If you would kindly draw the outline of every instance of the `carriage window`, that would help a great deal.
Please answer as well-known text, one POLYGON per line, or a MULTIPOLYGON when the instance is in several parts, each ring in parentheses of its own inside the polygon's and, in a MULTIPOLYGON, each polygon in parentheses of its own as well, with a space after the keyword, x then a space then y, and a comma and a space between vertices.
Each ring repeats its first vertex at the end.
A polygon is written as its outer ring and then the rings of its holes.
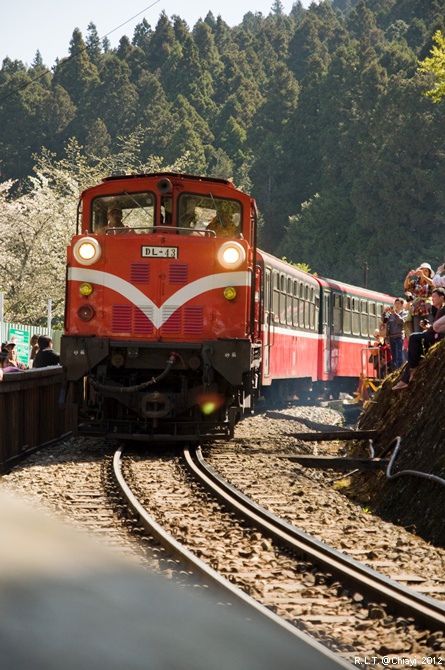
POLYGON ((315 329, 315 294, 314 287, 310 287, 310 329, 313 330, 315 329))
POLYGON ((341 294, 335 293, 333 296, 333 319, 334 333, 340 333, 342 329, 342 322, 341 318, 342 314, 342 298, 341 294))
POLYGON ((288 325, 292 325, 292 310, 293 312, 292 303, 292 297, 293 293, 292 286, 292 279, 287 278, 287 285, 286 308, 286 321, 288 325))
POLYGON ((271 276, 270 269, 267 268, 266 271, 265 276, 264 293, 263 297, 264 301, 264 310, 269 313, 271 307, 270 302, 270 294, 271 276))
POLYGON ((285 324, 286 322, 286 279, 284 275, 280 275, 280 323, 285 324))
POLYGON ((362 300, 361 303, 361 335, 366 336, 368 336, 369 332, 368 308, 368 303, 366 300, 362 300))
POLYGON ((320 302, 320 298, 318 294, 315 297, 315 319, 314 328, 318 329, 319 320, 320 302))
POLYGON ((309 328, 310 326, 310 315, 309 294, 309 286, 305 284, 305 313, 304 324, 305 328, 309 328))
POLYGON ((347 334, 351 333, 351 300, 350 296, 345 296, 344 300, 343 317, 343 332, 347 334))
POLYGON ((241 214, 242 210, 240 202, 216 197, 210 195, 206 196, 195 194, 181 194, 178 201, 178 228, 180 234, 207 233, 225 238, 241 238, 241 214))
POLYGON ((279 321, 279 302, 280 304, 279 297, 279 276, 277 272, 273 272, 273 303, 274 321, 277 322, 279 321))
POLYGON ((355 336, 360 334, 360 315, 359 311, 360 305, 358 298, 352 298, 352 332, 355 336))
POLYGON ((111 230, 115 232, 120 229, 135 233, 147 233, 154 224, 154 217, 155 195, 149 192, 129 193, 125 192, 117 195, 109 195, 95 198, 92 202, 91 215, 90 231, 99 234, 104 234, 111 230))
POLYGON ((298 298, 299 292, 298 282, 295 280, 293 284, 293 325, 297 327, 298 327, 299 324, 298 317, 299 302, 298 298))
POLYGON ((369 335, 372 336, 374 332, 375 329, 378 328, 379 323, 378 325, 379 320, 377 316, 376 305, 376 303, 370 301, 369 306, 369 335))

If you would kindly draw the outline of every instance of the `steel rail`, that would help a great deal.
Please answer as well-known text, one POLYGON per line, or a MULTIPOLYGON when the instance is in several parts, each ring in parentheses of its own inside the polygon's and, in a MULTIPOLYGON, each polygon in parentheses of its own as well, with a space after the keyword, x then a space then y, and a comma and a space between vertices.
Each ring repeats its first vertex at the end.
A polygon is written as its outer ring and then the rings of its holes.
POLYGON ((175 557, 188 566, 202 578, 205 583, 223 592, 226 598, 228 594, 238 606, 242 608, 251 620, 254 615, 267 618, 272 626, 277 626, 282 633, 291 635, 295 639, 296 649, 296 658, 298 658, 298 649, 309 648, 311 656, 311 669, 316 670, 336 670, 336 668, 351 669, 356 667, 311 638, 291 624, 280 617, 235 586, 202 561, 164 530, 147 511, 134 494, 125 480, 122 470, 122 454, 125 446, 120 446, 116 451, 113 457, 113 469, 116 480, 122 495, 144 529, 175 557))
POLYGON ((327 545, 279 518, 250 499, 226 481, 204 460, 199 446, 192 451, 188 448, 184 449, 185 457, 189 468, 215 496, 223 504, 244 517, 283 546, 317 565, 322 565, 324 570, 344 584, 349 585, 373 601, 390 603, 396 612, 414 618, 417 624, 425 625, 433 630, 445 630, 445 604, 417 592, 364 565, 327 545))

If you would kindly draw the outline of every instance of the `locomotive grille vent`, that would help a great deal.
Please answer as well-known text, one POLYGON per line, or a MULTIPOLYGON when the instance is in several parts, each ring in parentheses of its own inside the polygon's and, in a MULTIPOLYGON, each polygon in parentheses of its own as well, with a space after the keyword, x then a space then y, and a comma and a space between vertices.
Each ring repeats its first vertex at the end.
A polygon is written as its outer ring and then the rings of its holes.
POLYGON ((200 335, 203 331, 203 308, 198 306, 185 307, 178 309, 173 306, 164 307, 163 314, 165 321, 162 330, 164 334, 200 335))
POLYGON ((153 308, 150 306, 145 306, 143 307, 135 307, 134 312, 134 330, 135 334, 152 334, 154 329, 152 321, 153 315, 153 308))
POLYGON ((152 321, 153 313, 153 308, 149 306, 140 307, 129 305, 114 305, 112 309, 112 321, 111 328, 112 332, 120 333, 151 334, 154 329, 152 321))
POLYGON ((163 333, 168 334, 176 334, 181 332, 182 318, 182 309, 179 310, 177 306, 167 306, 162 309, 164 324, 162 328, 163 333))
POLYGON ((201 334, 203 329, 203 308, 198 306, 196 307, 186 307, 184 311, 184 334, 201 334))
POLYGON ((188 264, 182 263, 171 263, 169 267, 169 271, 168 276, 170 284, 186 284, 188 281, 188 264))
MULTIPOLYGON (((153 318, 153 307, 149 306, 145 306, 141 307, 129 305, 114 305, 112 309, 112 319, 111 330, 115 333, 133 333, 139 335, 147 334, 148 335, 154 333, 153 318)), ((203 308, 199 306, 194 306, 179 308, 176 306, 164 306, 162 312, 162 316, 164 323, 162 330, 163 334, 190 335, 200 335, 203 331, 203 308)))
POLYGON ((112 312, 112 325, 111 327, 113 332, 131 332, 132 312, 132 305, 113 305, 112 312))
POLYGON ((150 265, 147 263, 132 263, 130 267, 130 281, 133 283, 148 284, 150 280, 150 265))

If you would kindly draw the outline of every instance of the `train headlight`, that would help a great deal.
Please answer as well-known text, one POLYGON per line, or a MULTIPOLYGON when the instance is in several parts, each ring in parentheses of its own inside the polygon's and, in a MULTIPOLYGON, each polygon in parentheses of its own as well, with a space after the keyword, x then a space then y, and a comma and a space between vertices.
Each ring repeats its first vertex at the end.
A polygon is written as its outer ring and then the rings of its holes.
POLYGON ((102 251, 100 244, 94 237, 86 237, 78 240, 77 241, 74 246, 73 251, 74 256, 77 262, 83 265, 91 265, 95 263, 100 259, 102 251))
POLYGON ((79 286, 79 291, 81 295, 86 297, 90 296, 93 292, 93 288, 92 284, 85 282, 79 286))
POLYGON ((246 259, 246 253, 244 247, 239 242, 233 241, 225 242, 219 249, 217 255, 217 259, 222 266, 227 269, 237 269, 243 264, 246 259))
POLYGON ((233 287, 226 287, 224 290, 224 297, 229 301, 231 301, 235 299, 237 295, 236 289, 233 287))

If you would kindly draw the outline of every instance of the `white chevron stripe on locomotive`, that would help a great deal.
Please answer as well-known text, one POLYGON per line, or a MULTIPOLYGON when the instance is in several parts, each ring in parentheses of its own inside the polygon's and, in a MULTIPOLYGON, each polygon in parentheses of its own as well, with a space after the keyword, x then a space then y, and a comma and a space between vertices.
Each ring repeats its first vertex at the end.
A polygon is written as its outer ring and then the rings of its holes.
POLYGON ((245 271, 221 273, 203 277, 181 288, 164 302, 160 307, 156 306, 151 299, 130 283, 117 276, 110 273, 84 268, 68 268, 68 281, 89 282, 93 284, 100 285, 112 290, 121 295, 144 312, 147 316, 152 312, 150 319, 156 328, 160 328, 172 314, 171 307, 175 310, 202 293, 215 289, 224 288, 228 286, 249 286, 249 273, 245 271))

